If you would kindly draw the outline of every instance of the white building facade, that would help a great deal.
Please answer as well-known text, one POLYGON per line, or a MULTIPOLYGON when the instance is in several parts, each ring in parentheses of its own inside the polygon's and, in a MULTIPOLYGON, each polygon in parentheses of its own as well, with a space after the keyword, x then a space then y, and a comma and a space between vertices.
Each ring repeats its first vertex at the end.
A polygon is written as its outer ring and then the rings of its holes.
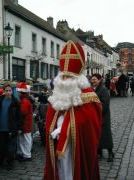
POLYGON ((87 52, 87 73, 88 75, 92 75, 94 73, 98 73, 104 76, 108 73, 112 75, 111 71, 116 67, 116 62, 115 57, 118 58, 118 53, 114 53, 105 55, 103 52, 96 48, 93 48, 89 46, 85 46, 87 47, 85 48, 87 52))
MULTIPOLYGON (((26 9, 20 8, 18 4, 10 4, 7 6, 3 5, 4 9, 3 16, 2 18, 4 22, 0 22, 2 25, 3 23, 5 27, 9 23, 13 30, 12 35, 10 39, 10 45, 14 45, 13 51, 10 55, 10 80, 21 80, 25 78, 28 79, 46 79, 54 77, 58 71, 58 60, 60 52, 65 42, 64 38, 63 38, 55 31, 53 27, 52 27, 47 23, 48 26, 46 26, 46 22, 41 26, 36 22, 31 20, 30 18, 28 19, 26 14, 23 15, 23 10, 27 11, 26 9)), ((0 75, 1 80, 3 78, 8 79, 8 57, 6 54, 5 59, 5 75, 3 71, 2 73, 3 67, 3 63, 0 67, 0 72, 2 72, 0 75)), ((4 32, 4 27, 0 25, 0 40, 1 44, 3 43, 2 38, 3 40, 3 34, 2 29, 4 32)), ((34 15, 37 22, 39 18, 39 20, 43 22, 40 18, 34 15)), ((7 38, 4 33, 5 44, 7 44, 7 38)), ((30 16, 33 13, 29 12, 30 16)), ((1 10, 2 8, 2 2, 1 4, 1 10)))
POLYGON ((112 53, 111 62, 110 60, 112 70, 112 74, 113 72, 112 76, 116 76, 118 72, 117 71, 117 66, 119 59, 120 59, 119 54, 116 50, 113 49, 112 53))
MULTIPOLYGON (((1 0, 0 3, 0 44, 7 44, 7 38, 4 29, 7 24, 10 23, 10 25, 13 29, 12 35, 10 39, 10 45, 13 45, 13 53, 10 54, 10 80, 21 80, 26 79, 39 80, 43 80, 50 79, 56 76, 58 72, 58 66, 59 62, 58 61, 61 50, 65 43, 68 39, 65 38, 63 34, 59 33, 53 26, 53 20, 50 16, 47 22, 26 9, 19 5, 17 0, 1 0)), ((87 63, 87 75, 90 75, 94 73, 99 73, 102 75, 104 75, 110 71, 115 67, 117 57, 115 52, 111 55, 105 56, 103 52, 96 48, 93 48, 84 43, 84 49, 86 57, 87 63)), ((5 55, 0 54, 0 79, 9 79, 8 73, 9 71, 9 57, 6 53, 5 55)))

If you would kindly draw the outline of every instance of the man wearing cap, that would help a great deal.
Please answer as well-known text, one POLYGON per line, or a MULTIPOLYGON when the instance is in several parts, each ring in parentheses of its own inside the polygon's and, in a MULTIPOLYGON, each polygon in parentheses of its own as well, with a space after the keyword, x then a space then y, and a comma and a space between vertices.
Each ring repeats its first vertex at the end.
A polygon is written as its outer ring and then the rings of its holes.
POLYGON ((52 96, 48 97, 49 104, 47 113, 46 118, 46 160, 45 167, 44 180, 85 180, 100 180, 97 154, 97 150, 99 142, 101 131, 101 104, 96 94, 92 90, 88 81, 86 77, 83 73, 85 68, 85 57, 83 49, 79 43, 75 43, 69 40, 65 45, 61 53, 59 62, 60 64, 60 72, 54 80, 54 88, 52 96))
POLYGON ((17 91, 19 92, 20 100, 20 111, 22 119, 22 133, 19 135, 18 140, 19 140, 17 149, 18 159, 20 161, 27 161, 31 160, 31 154, 32 142, 32 138, 31 134, 33 125, 32 124, 32 105, 28 96, 29 90, 26 83, 24 82, 20 82, 17 87, 17 91))

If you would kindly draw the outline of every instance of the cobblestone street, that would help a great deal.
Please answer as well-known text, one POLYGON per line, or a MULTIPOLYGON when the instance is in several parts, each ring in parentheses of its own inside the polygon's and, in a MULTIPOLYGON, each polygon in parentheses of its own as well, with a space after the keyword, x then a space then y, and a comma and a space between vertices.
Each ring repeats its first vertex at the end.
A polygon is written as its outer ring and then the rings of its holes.
MULTIPOLYGON (((130 97, 124 98, 111 98, 111 114, 112 128, 114 143, 114 151, 115 155, 114 162, 108 163, 107 160, 107 151, 104 150, 104 157, 100 162, 100 166, 101 180, 134 180, 134 97, 128 96, 130 97)), ((21 162, 16 161, 14 170, 10 171, 4 170, 5 169, 0 169, 0 180, 42 180, 43 175, 44 161, 44 149, 40 144, 39 140, 38 139, 34 142, 33 151, 33 157, 32 161, 28 162, 21 162)))
MULTIPOLYGON (((111 114, 112 128, 114 143, 114 148, 115 158, 113 163, 107 163, 105 159, 103 159, 100 163, 101 176, 101 180, 134 180, 134 97, 128 96, 130 97, 120 98, 112 98, 111 101, 111 114)), ((107 156, 106 151, 105 153, 106 158, 107 156)))

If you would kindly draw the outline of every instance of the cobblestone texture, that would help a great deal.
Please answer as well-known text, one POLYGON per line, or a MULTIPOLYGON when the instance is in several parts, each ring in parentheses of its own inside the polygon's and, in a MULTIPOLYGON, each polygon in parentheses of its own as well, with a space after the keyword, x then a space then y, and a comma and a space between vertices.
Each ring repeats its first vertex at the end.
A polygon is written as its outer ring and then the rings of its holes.
MULTIPOLYGON (((113 150, 115 154, 114 162, 108 163, 107 161, 107 157, 108 155, 106 150, 104 150, 104 158, 99 162, 100 168, 101 180, 134 180, 134 97, 130 97, 122 98, 111 98, 111 118, 112 130, 114 142, 114 150, 113 150)), ((0 180, 42 180, 43 175, 44 161, 44 149, 40 144, 39 139, 36 139, 36 140, 33 145, 32 160, 33 161, 27 162, 21 162, 15 161, 15 166, 14 170, 8 171, 4 169, 0 168, 0 180)))
MULTIPOLYGON (((134 180, 134 164, 133 166, 134 160, 134 98, 130 96, 129 97, 121 98, 112 98, 111 101, 111 118, 112 128, 114 143, 114 151, 115 155, 114 162, 110 163, 107 163, 105 159, 101 160, 100 162, 100 166, 101 180, 134 180)), ((107 156, 107 152, 104 151, 105 155, 106 158, 107 156)))

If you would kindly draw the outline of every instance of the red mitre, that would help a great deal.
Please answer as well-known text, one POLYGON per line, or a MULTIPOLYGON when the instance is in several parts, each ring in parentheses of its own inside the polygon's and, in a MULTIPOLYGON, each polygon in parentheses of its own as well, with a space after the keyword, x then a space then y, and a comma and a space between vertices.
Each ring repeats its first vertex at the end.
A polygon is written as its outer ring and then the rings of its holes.
POLYGON ((68 41, 65 45, 61 53, 60 58, 60 71, 64 73, 66 75, 80 75, 84 69, 85 67, 85 56, 84 51, 82 47, 79 43, 75 43, 72 41, 68 41))

